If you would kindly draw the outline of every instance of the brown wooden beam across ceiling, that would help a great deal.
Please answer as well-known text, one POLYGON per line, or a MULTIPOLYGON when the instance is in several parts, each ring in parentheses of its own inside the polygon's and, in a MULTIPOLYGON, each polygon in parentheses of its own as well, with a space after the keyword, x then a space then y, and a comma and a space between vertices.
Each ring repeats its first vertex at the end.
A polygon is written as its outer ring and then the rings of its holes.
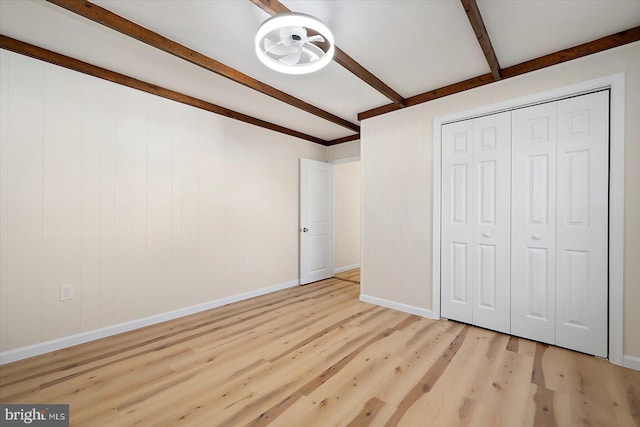
POLYGON ((40 60, 69 69, 158 96, 198 108, 263 128, 327 146, 329 142, 313 136, 284 127, 250 116, 165 88, 161 87, 97 66, 48 50, 5 36, 0 34, 0 48, 40 60))
POLYGON ((360 139, 360 134, 358 133, 359 134, 350 135, 345 137, 339 138, 333 140, 327 141, 325 145, 328 146, 336 145, 348 142, 355 141, 360 139))
MULTIPOLYGON (((389 99, 400 108, 405 107, 405 99, 391 88, 343 51, 336 46, 333 60, 342 66, 363 81, 375 89, 380 93, 389 99)), ((290 12, 292 11, 277 0, 249 0, 272 16, 277 14, 290 12)))
MULTIPOLYGON (((565 62, 631 43, 640 41, 640 26, 639 26, 576 46, 549 54, 541 57, 502 69, 500 74, 503 80, 565 62)), ((412 106, 495 82, 492 73, 480 76, 407 98, 407 106, 412 106)), ((358 120, 362 120, 390 112, 399 108, 393 104, 387 104, 358 114, 358 120)))
POLYGON ((634 42, 640 41, 640 25, 633 28, 613 34, 608 36, 566 49, 542 56, 535 59, 511 66, 503 69, 501 73, 504 78, 509 78, 575 59, 617 47, 634 42))
POLYGON ((501 80, 500 66, 496 56, 477 4, 475 0, 461 0, 469 21, 475 33, 482 50, 489 65, 492 74, 495 80, 501 80))
POLYGON ((79 15, 168 53, 250 88, 300 109, 353 131, 359 132, 358 125, 321 109, 266 84, 226 65, 152 31, 88 1, 78 0, 46 0, 52 3, 79 15))

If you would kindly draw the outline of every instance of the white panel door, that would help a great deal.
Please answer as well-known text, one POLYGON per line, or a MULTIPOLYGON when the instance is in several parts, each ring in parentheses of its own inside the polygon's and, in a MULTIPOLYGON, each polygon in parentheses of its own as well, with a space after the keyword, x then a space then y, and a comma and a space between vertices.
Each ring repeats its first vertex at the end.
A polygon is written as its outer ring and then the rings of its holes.
POLYGON ((468 323, 472 323, 473 308, 472 303, 472 250, 473 238, 472 229, 473 199, 471 195, 473 174, 473 120, 458 122, 442 126, 442 216, 441 261, 441 312, 443 317, 468 323))
POLYGON ((333 166, 327 163, 306 159, 300 159, 300 283, 304 284, 328 278, 333 275, 333 166))
POLYGON ((557 233, 556 292, 556 345, 603 357, 607 356, 607 313, 608 203, 608 148, 609 124, 608 119, 609 91, 603 91, 563 100, 557 103, 557 233))
POLYGON ((556 297, 555 293, 556 201, 556 102, 539 105, 512 111, 512 207, 511 240, 511 328, 512 334, 552 344, 555 342, 555 329, 556 297))
POLYGON ((510 212, 511 150, 511 112, 504 112, 483 117, 473 120, 474 131, 473 184, 473 227, 472 250, 473 324, 490 329, 508 333, 510 329, 510 212))

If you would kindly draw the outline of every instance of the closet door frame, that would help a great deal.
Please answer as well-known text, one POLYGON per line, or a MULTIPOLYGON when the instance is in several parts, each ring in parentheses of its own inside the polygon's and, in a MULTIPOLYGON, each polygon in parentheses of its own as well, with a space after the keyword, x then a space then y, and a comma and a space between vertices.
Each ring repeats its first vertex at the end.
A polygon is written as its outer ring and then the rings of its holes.
POLYGON ((433 232, 432 318, 440 319, 441 249, 441 197, 442 193, 441 170, 441 128, 444 124, 545 102, 558 100, 599 90, 610 89, 610 113, 609 222, 609 270, 608 274, 609 290, 609 325, 608 329, 609 351, 608 360, 615 365, 624 365, 623 344, 623 298, 624 284, 623 280, 624 260, 624 165, 625 81, 624 72, 613 75, 515 99, 453 114, 434 118, 433 127, 433 232))

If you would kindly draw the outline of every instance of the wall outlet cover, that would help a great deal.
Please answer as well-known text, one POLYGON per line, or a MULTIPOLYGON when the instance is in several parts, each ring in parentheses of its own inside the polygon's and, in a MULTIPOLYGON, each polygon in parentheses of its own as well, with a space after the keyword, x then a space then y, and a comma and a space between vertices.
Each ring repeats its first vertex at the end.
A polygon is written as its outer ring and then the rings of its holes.
POLYGON ((62 284, 64 285, 60 285, 60 301, 64 301, 73 299, 73 284, 62 284))

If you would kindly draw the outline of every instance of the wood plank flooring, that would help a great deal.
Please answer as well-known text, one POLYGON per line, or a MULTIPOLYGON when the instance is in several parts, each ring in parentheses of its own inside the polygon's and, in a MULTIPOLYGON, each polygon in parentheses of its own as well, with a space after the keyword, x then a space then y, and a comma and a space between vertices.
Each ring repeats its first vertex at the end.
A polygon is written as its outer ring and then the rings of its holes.
POLYGON ((640 426, 640 372, 614 366, 601 359, 450 321, 435 321, 359 302, 359 271, 344 272, 335 278, 270 294, 112 337, 0 367, 0 403, 70 403, 71 426, 187 425, 192 426, 462 426, 640 426))

